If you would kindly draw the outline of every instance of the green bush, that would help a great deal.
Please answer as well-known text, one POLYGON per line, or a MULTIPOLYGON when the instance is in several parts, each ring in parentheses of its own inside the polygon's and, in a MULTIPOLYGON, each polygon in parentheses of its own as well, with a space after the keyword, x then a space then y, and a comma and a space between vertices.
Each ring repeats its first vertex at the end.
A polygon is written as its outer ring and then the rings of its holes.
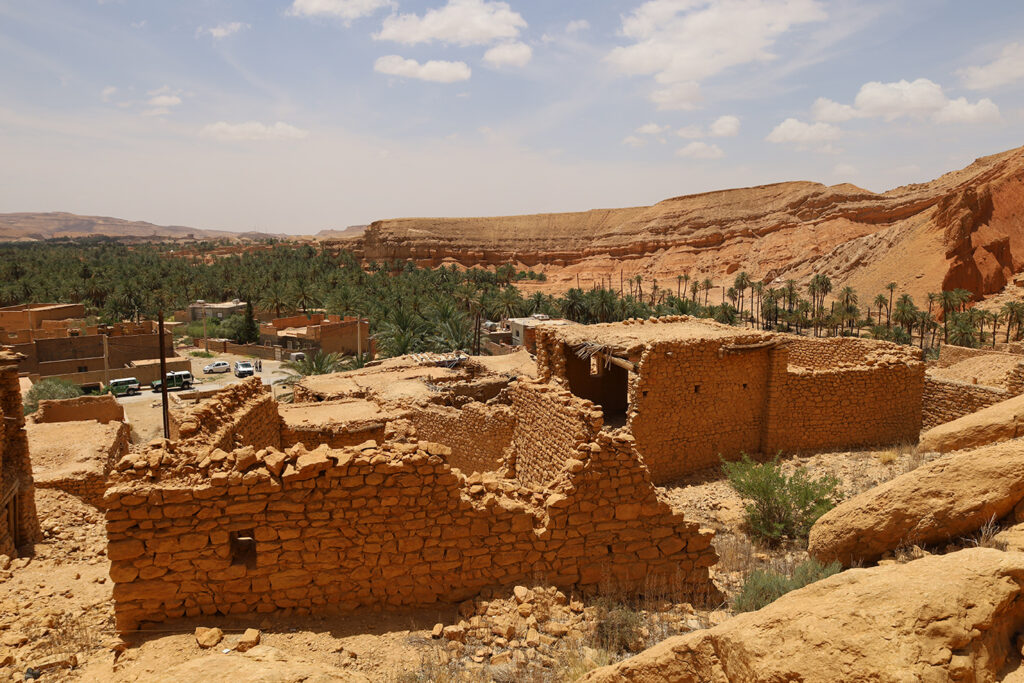
POLYGON ((791 575, 771 570, 755 570, 750 573, 741 590, 733 601, 733 609, 737 612, 756 611, 769 604, 788 592, 793 591, 837 573, 841 570, 841 566, 837 561, 825 566, 812 558, 796 566, 791 575))
POLYGON ((83 390, 77 385, 67 380, 55 379, 45 379, 32 386, 26 394, 24 400, 24 413, 27 415, 35 412, 38 408, 39 401, 44 400, 75 398, 84 394, 83 390))
POLYGON ((829 475, 818 479, 813 479, 804 468, 797 468, 793 474, 788 476, 783 472, 777 458, 768 463, 757 463, 745 455, 741 461, 723 463, 723 469, 731 486, 743 497, 750 500, 745 509, 745 516, 752 535, 770 545, 776 545, 785 538, 806 539, 810 528, 817 519, 835 505, 838 498, 839 480, 829 475))
POLYGON ((215 354, 211 352, 205 351, 192 351, 189 356, 200 358, 213 358, 215 354))

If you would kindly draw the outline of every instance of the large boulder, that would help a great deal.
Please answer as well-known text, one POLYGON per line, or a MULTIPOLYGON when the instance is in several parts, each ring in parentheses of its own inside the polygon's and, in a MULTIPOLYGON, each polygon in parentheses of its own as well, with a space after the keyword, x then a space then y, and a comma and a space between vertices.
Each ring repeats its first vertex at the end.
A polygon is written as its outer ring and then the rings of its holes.
POLYGON ((1019 440, 950 455, 927 464, 847 500, 823 515, 812 527, 809 536, 809 553, 822 562, 838 561, 849 567, 859 561, 874 562, 887 552, 906 546, 936 544, 970 534, 994 519, 998 520, 1009 514, 1024 497, 1024 445, 1019 440))
POLYGON ((1024 394, 1001 402, 984 409, 930 429, 921 435, 919 450, 928 451, 947 452, 976 447, 1024 436, 1024 394))
POLYGON ((715 627, 668 639, 639 655, 593 672, 581 679, 590 683, 635 682, 711 683, 801 681, 805 683, 841 681, 849 683, 980 681, 998 681, 1019 666, 1022 658, 1015 641, 1024 624, 1024 553, 1005 553, 994 549, 976 548, 941 556, 930 556, 902 565, 897 564, 845 571, 786 595, 757 612, 741 614, 715 627))

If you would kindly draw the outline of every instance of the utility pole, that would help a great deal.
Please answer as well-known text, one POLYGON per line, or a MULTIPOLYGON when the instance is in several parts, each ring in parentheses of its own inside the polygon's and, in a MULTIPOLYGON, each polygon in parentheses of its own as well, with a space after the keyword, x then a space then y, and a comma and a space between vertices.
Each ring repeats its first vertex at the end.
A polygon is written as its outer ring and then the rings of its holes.
POLYGON ((163 430, 164 438, 170 439, 169 425, 167 382, 166 357, 164 329, 164 315, 162 309, 158 312, 158 326, 159 348, 162 407, 163 430))
POLYGON ((102 334, 103 342, 104 370, 104 383, 109 389, 109 351, 108 340, 109 338, 107 334, 102 334))
POLYGON ((209 353, 209 345, 207 331, 207 313, 206 304, 205 300, 200 300, 196 302, 202 305, 201 313, 203 321, 203 326, 204 348, 206 353, 209 353))

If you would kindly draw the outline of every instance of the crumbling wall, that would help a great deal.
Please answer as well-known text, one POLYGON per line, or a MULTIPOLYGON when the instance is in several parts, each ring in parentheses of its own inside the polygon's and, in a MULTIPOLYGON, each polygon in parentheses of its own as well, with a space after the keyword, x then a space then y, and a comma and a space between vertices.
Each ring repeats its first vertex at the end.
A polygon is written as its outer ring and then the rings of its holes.
POLYGON ((238 447, 251 445, 257 448, 280 447, 282 426, 276 403, 266 385, 257 376, 238 384, 231 385, 179 418, 177 426, 178 436, 188 445, 201 447, 206 450, 217 449, 232 450, 238 447))
POLYGON ((527 485, 544 486, 563 468, 565 461, 581 444, 593 441, 603 425, 602 411, 592 403, 556 386, 521 379, 511 385, 509 391, 515 423, 512 438, 512 450, 507 464, 518 480, 527 485))
POLYGON ((322 444, 334 449, 358 445, 368 440, 383 441, 385 437, 387 422, 383 420, 377 421, 362 421, 340 425, 312 425, 308 427, 282 426, 280 447, 285 448, 300 444, 307 448, 312 449, 322 444))
POLYGON ((108 476, 114 464, 128 452, 130 440, 130 428, 128 424, 121 422, 116 425, 116 433, 103 454, 102 464, 82 470, 63 468, 35 477, 35 488, 62 490, 79 498, 84 502, 99 508, 103 506, 102 500, 107 487, 108 476))
POLYGON ((594 588, 603 581, 615 582, 625 590, 640 590, 656 581, 674 581, 693 600, 718 597, 707 571, 718 559, 710 542, 713 534, 684 519, 659 498, 630 439, 601 435, 566 459, 548 490, 529 490, 514 481, 476 475, 468 481, 456 475, 444 458, 449 449, 436 444, 388 444, 381 448, 254 451, 249 447, 210 461, 206 471, 181 479, 168 476, 168 463, 185 462, 180 451, 130 457, 121 480, 106 494, 108 547, 118 630, 136 629, 141 622, 208 615, 284 612, 304 614, 453 602, 469 598, 485 587, 503 587, 540 576, 560 587, 594 588), (153 461, 165 462, 152 470, 144 465, 153 461))
POLYGON ((926 430, 976 412, 1017 395, 1003 389, 926 376, 924 380, 922 428, 926 430))
POLYGON ((0 554, 14 556, 18 545, 34 543, 41 538, 35 503, 35 492, 18 373, 18 364, 24 357, 5 349, 0 349, 0 517, 0 554), (7 522, 13 518, 13 527, 7 522))
POLYGON ((465 473, 494 471, 499 468, 511 445, 516 422, 512 408, 507 405, 488 405, 478 402, 469 402, 460 409, 442 406, 413 411, 408 417, 416 429, 417 437, 421 440, 442 443, 451 448, 451 453, 448 457, 449 464, 465 473))
POLYGON ((49 423, 94 420, 104 424, 114 421, 124 421, 124 409, 111 394, 99 396, 81 396, 73 399, 45 400, 40 401, 38 410, 33 416, 33 420, 37 423, 49 423))

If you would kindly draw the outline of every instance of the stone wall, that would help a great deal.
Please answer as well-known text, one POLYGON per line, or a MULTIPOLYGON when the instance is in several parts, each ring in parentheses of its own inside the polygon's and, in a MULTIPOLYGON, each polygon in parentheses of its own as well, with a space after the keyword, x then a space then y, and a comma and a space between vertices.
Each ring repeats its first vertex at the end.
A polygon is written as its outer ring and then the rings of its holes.
MULTIPOLYGON (((790 365, 813 370, 835 370, 843 364, 862 365, 866 359, 881 349, 878 341, 848 337, 808 338, 788 334, 784 339, 789 356, 788 361, 790 365)), ((903 347, 901 355, 918 360, 922 357, 920 351, 912 347, 903 347)), ((882 346, 888 351, 893 349, 882 346)))
POLYGON ((281 420, 277 407, 268 387, 257 376, 238 384, 231 385, 185 414, 176 418, 178 433, 171 436, 185 441, 186 447, 201 448, 207 451, 219 448, 228 451, 244 446, 254 446, 258 448, 281 447, 281 420))
POLYGON ((509 391, 515 423, 512 438, 512 450, 506 465, 518 480, 527 485, 542 486, 550 482, 554 475, 562 470, 566 459, 576 452, 580 444, 593 441, 603 425, 603 417, 599 407, 557 386, 521 379, 511 385, 509 391))
POLYGON ((302 427, 294 427, 282 426, 280 439, 281 448, 287 448, 299 444, 307 448, 312 449, 322 444, 335 449, 358 445, 368 440, 383 441, 385 437, 387 422, 383 421, 363 421, 341 425, 330 425, 302 427))
POLYGON ((931 428, 973 413, 1010 398, 1016 394, 1002 389, 927 376, 924 381, 923 412, 922 428, 926 430, 931 428))
POLYGON ((108 476, 112 466, 129 451, 130 435, 130 426, 122 421, 117 427, 117 433, 107 449, 102 466, 91 468, 87 471, 69 471, 65 468, 59 468, 56 473, 50 473, 39 476, 35 481, 36 488, 62 490, 79 498, 87 504, 102 508, 103 497, 107 487, 108 476))
POLYGON ((39 402, 38 410, 33 416, 33 420, 37 423, 65 422, 95 420, 104 424, 114 421, 124 421, 124 409, 117 401, 114 396, 108 394, 99 396, 82 396, 72 399, 50 400, 43 400, 39 402))
POLYGON ((741 353, 720 355, 721 342, 717 340, 660 343, 644 350, 639 367, 629 387, 629 428, 656 482, 661 483, 720 463, 722 457, 735 458, 742 454, 760 452, 768 390, 768 360, 770 349, 763 348, 741 353))
POLYGON ((488 405, 475 401, 464 404, 461 408, 441 406, 412 411, 408 416, 420 440, 442 443, 452 449, 448 459, 449 464, 465 473, 494 471, 499 469, 511 445, 516 421, 511 407, 506 405, 488 405))
POLYGON ((527 489, 515 481, 477 475, 465 480, 446 463, 447 448, 436 444, 392 444, 335 450, 329 448, 219 452, 199 469, 179 445, 127 458, 105 500, 117 628, 124 633, 146 622, 218 614, 291 613, 306 614, 455 602, 474 596, 484 588, 508 586, 540 577, 558 587, 590 589, 607 580, 634 592, 663 579, 681 585, 692 600, 717 596, 707 571, 717 560, 709 532, 682 518, 660 499, 629 437, 600 436, 564 461, 546 489, 527 489))
POLYGON ((18 373, 18 363, 23 359, 21 355, 5 349, 0 349, 0 554, 14 556, 18 545, 31 544, 39 540, 41 536, 36 510, 33 480, 18 373))
MULTIPOLYGON (((627 321, 620 326, 597 327, 593 342, 598 347, 610 341, 621 346, 609 352, 626 362, 600 373, 582 366, 560 334, 575 344, 585 337, 585 332, 544 329, 538 331, 538 376, 552 385, 571 389, 576 396, 591 398, 612 409, 603 417, 607 423, 620 409, 619 391, 626 390, 625 424, 656 483, 660 484, 747 454, 851 448, 916 440, 920 431, 925 366, 917 349, 879 341, 843 338, 805 339, 787 335, 745 331, 675 316, 645 321, 627 321)), ((516 451, 536 450, 536 445, 517 446, 516 451)), ((541 429, 537 439, 543 442, 545 432, 541 429)))
POLYGON ((762 451, 766 453, 847 449, 904 442, 916 443, 922 427, 922 410, 925 366, 921 362, 908 364, 897 360, 891 363, 832 370, 805 370, 791 367, 785 374, 779 390, 769 401, 769 416, 762 451))

